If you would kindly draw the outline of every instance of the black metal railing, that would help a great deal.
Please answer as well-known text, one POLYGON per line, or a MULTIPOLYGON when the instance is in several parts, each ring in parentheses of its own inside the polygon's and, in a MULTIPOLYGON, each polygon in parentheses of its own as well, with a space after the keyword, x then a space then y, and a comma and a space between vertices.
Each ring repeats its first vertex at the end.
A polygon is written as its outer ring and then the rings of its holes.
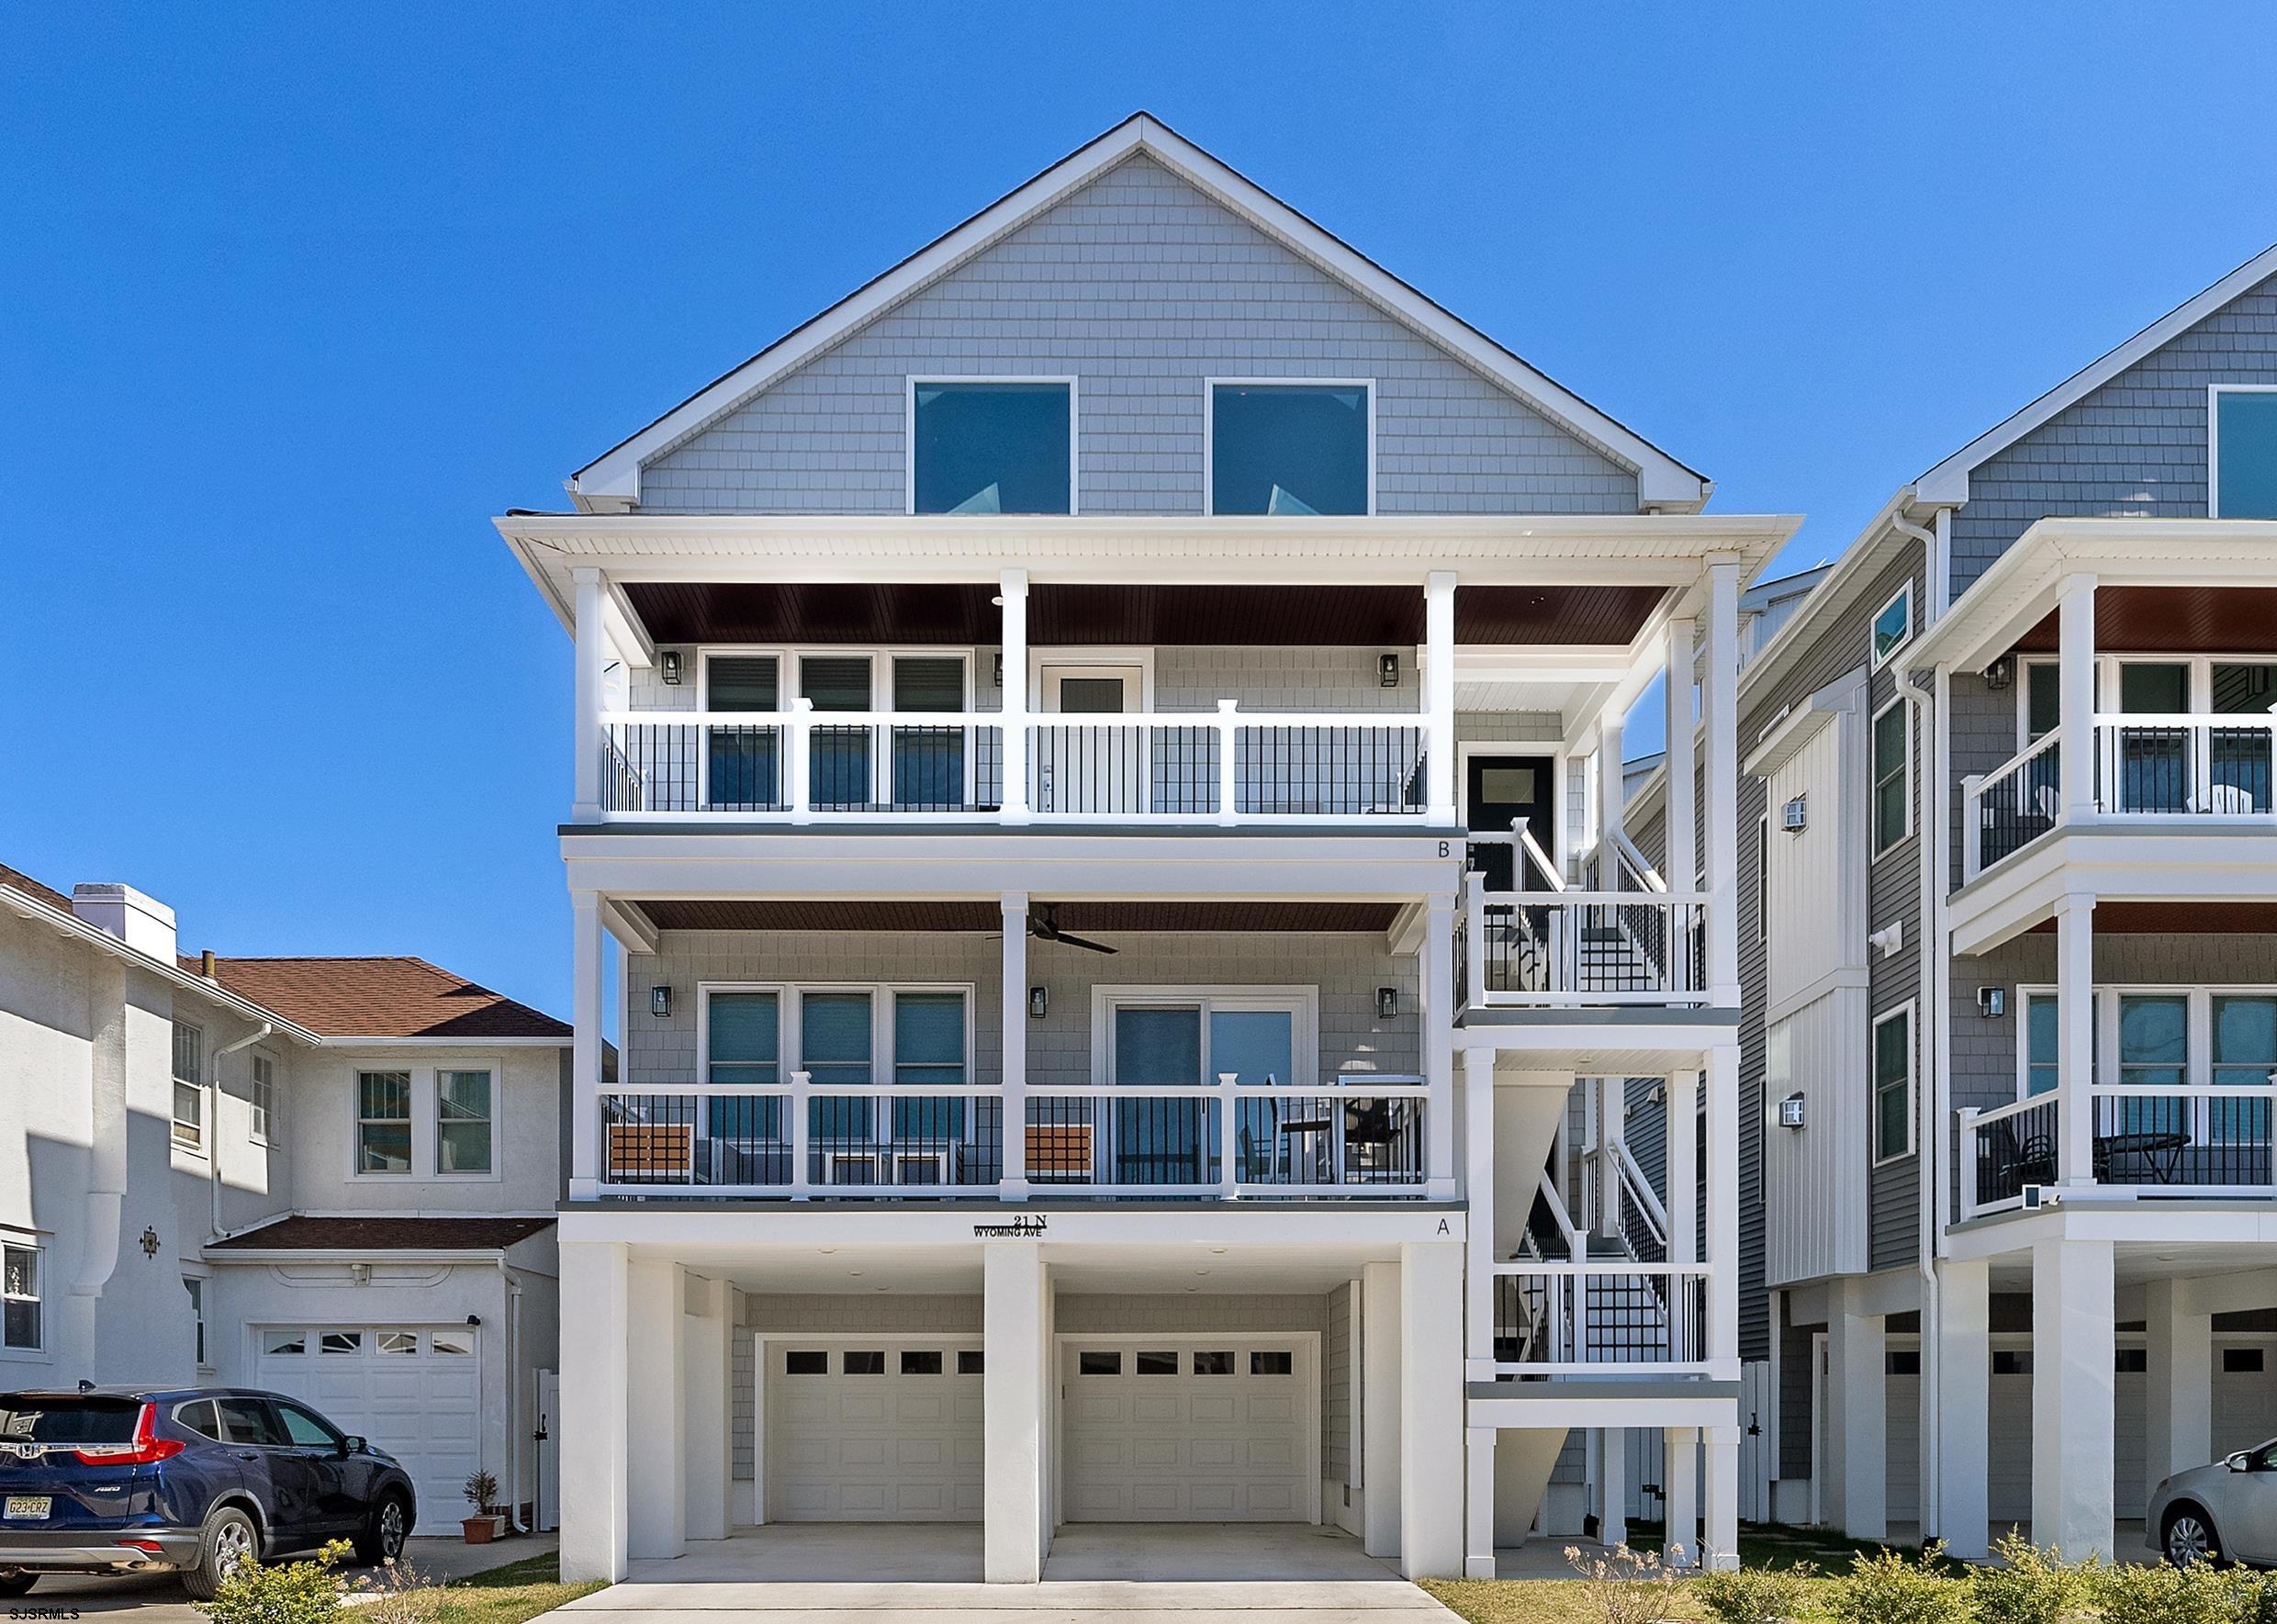
POLYGON ((1348 726, 1244 726, 1236 733, 1236 806, 1240 812, 1266 815, 1364 815, 1418 812, 1424 805, 1420 776, 1423 732, 1414 725, 1357 727, 1348 726))
POLYGON ((1979 789, 1979 868, 1989 868, 2054 828, 2060 805, 2060 745, 2052 736, 2036 752, 2015 763, 1979 789))

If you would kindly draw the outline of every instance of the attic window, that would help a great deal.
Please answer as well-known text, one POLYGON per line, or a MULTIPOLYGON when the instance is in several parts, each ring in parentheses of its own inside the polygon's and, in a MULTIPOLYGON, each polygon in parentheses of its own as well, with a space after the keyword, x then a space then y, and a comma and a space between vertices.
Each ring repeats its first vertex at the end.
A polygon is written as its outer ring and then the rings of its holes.
POLYGON ((1074 386, 1070 379, 935 380, 912 379, 909 412, 910 503, 915 514, 1069 514, 1073 512, 1074 386))
POLYGON ((1266 382, 1212 380, 1207 386, 1209 414, 1208 511, 1221 515, 1364 515, 1374 511, 1372 386, 1363 381, 1266 382))
POLYGON ((2217 386, 2212 391, 2209 437, 2210 516, 2253 519, 2277 518, 2277 390, 2267 386, 2217 386))

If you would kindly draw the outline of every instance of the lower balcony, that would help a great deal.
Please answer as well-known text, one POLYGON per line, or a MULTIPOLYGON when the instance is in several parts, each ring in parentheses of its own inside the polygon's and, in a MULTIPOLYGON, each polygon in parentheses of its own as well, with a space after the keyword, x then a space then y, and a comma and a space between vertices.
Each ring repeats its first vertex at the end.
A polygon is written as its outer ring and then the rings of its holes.
POLYGON ((1959 1113, 1962 1217, 1971 1218, 2034 1204, 2039 1190, 2060 1185, 2067 1200, 2086 1193, 2102 1200, 2267 1199, 2277 1195, 2277 1154, 2272 1148, 2271 1112, 2277 1091, 2266 1077, 2254 1084, 2092 1087, 2088 1092, 2086 1134, 2066 1135, 2066 1090, 2057 1088, 1995 1109, 1959 1113), (2084 1137, 2085 1155, 2067 1154, 2067 1141, 2084 1137))

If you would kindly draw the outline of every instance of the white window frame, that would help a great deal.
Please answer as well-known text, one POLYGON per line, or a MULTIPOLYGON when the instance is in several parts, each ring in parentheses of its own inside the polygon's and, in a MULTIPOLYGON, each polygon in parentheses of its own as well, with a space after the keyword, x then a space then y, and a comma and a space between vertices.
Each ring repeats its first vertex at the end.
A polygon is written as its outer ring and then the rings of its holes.
MULTIPOLYGON (((39 1328, 39 1339, 28 1346, 0 1342, 0 1359, 37 1359, 47 1354, 46 1333, 49 1326, 50 1303, 47 1295, 48 1271, 44 1243, 19 1232, 0 1234, 0 1249, 30 1253, 33 1291, 29 1293, 6 1293, 6 1300, 32 1302, 38 1305, 39 1328)), ((0 1291, 5 1291, 4 1259, 0 1259, 0 1291)))
POLYGON ((1869 1136, 1872 1145, 1872 1165, 1877 1168, 1908 1159, 1916 1153, 1919 1075, 1919 1036, 1916 1000, 1910 999, 1874 1017, 1869 1029, 1868 1068, 1870 1102, 1869 1136), (1901 1018, 1906 1022, 1905 1138, 1904 1148, 1883 1155, 1879 1144, 1881 1097, 1886 1089, 1878 1074, 1879 1037, 1882 1027, 1901 1018))
POLYGON ((181 1277, 185 1292, 191 1301, 193 1350, 196 1368, 204 1372, 213 1368, 208 1333, 206 1296, 211 1278, 204 1274, 185 1272, 181 1277))
POLYGON ((275 1073, 277 1062, 275 1056, 265 1049, 256 1048, 250 1052, 248 1065, 249 1136, 252 1143, 267 1146, 276 1140, 277 1115, 275 1073), (265 1082, 262 1075, 264 1067, 268 1074, 265 1082))
POLYGON ((206 1081, 207 1059, 203 1026, 176 1017, 171 1022, 170 1076, 174 1090, 170 1095, 171 1139, 174 1149, 202 1157, 214 1125, 206 1122, 206 1081), (194 1044, 193 1076, 184 1078, 181 1064, 183 1035, 188 1033, 194 1044), (184 1088, 191 1089, 196 1114, 186 1120, 181 1113, 184 1088))
POLYGON ((1868 785, 1868 808, 1872 858, 1879 859, 1901 846, 1915 834, 1915 753, 1912 720, 1907 701, 1901 693, 1875 710, 1870 716, 1867 745, 1868 785), (1882 841, 1879 820, 1879 792, 1883 782, 1875 756, 1875 745, 1882 718, 1894 709, 1908 709, 1904 735, 1903 798, 1904 822, 1900 831, 1886 842, 1882 841))
MULTIPOLYGON (((904 514, 918 517, 914 504, 915 396, 920 385, 994 384, 1046 384, 1065 386, 1068 391, 1069 517, 1080 514, 1080 459, 1079 455, 1080 380, 1077 375, 978 375, 926 374, 906 375, 904 399, 904 514)), ((965 520, 982 520, 1026 515, 941 514, 924 517, 965 520)))
POLYGON ((853 1086, 874 1087, 892 1082, 896 1065, 893 1034, 893 996, 904 993, 958 994, 964 1002, 963 1062, 968 1090, 978 1084, 974 1013, 978 984, 970 982, 819 980, 723 980, 698 982, 696 1091, 721 1095, 760 1095, 779 1093, 791 1087, 801 1052, 803 999, 812 994, 868 993, 871 998, 871 1083, 853 1086), (774 993, 778 998, 778 1084, 710 1082, 709 1004, 713 993, 774 993))
POLYGON ((1915 583, 1910 577, 1880 604, 1868 622, 1870 670, 1878 672, 1913 640, 1916 625, 1912 597, 1915 583), (1905 622, 1903 632, 1886 652, 1878 647, 1878 626, 1882 615, 1901 599, 1905 602, 1905 622))
MULTIPOLYGON (((948 713, 931 711, 899 712, 892 704, 892 662, 899 657, 959 661, 963 673, 960 715, 977 715, 977 645, 850 644, 847 645, 702 644, 695 646, 699 712, 711 711, 709 666, 713 657, 774 657, 778 663, 778 710, 735 713, 755 719, 787 716, 796 698, 800 662, 805 657, 868 658, 870 664, 869 712, 909 716, 913 726, 935 725, 948 713)), ((892 751, 873 748, 871 765, 871 797, 881 802, 891 800, 892 751)), ((964 790, 969 802, 976 796, 980 753, 976 745, 966 750, 964 790)), ((709 805, 709 749, 699 748, 697 755, 699 804, 709 805)), ((814 726, 828 727, 831 712, 816 711, 814 726)), ((778 774, 787 781, 788 763, 779 759, 778 774)))
POLYGON ((2277 385, 2259 384, 2216 384, 2208 386, 2206 428, 2208 487, 2207 492, 2208 517, 2222 518, 2220 510, 2219 418, 2219 398, 2225 394, 2249 394, 2277 393, 2277 385))
POLYGON ((354 1177, 392 1182, 419 1177, 420 1143, 417 1070, 409 1066, 356 1064, 350 1070, 351 1144, 350 1156, 354 1177), (367 1118, 363 1112, 363 1085, 364 1078, 399 1072, 405 1076, 406 1114, 402 1120, 408 1135, 408 1165, 399 1171, 366 1168, 364 1164, 365 1129, 367 1124, 393 1124, 395 1118, 367 1118))
MULTIPOLYGON (((430 1121, 432 1177, 454 1181, 495 1178, 500 1147, 499 1107, 501 1092, 499 1070, 494 1065, 467 1063, 437 1066, 432 1072, 433 1110, 430 1121), (442 1151, 444 1120, 442 1114, 441 1078, 445 1073, 480 1073, 486 1077, 486 1114, 483 1120, 489 1132, 488 1166, 479 1170, 444 1170, 442 1151)), ((418 1093, 414 1090, 414 1113, 418 1093)))
MULTIPOLYGON (((1377 515, 1378 453, 1377 415, 1379 384, 1374 377, 1274 376, 1240 375, 1237 376, 1206 376, 1203 380, 1203 428, 1202 511, 1205 516, 1214 516, 1215 393, 1218 386, 1283 386, 1363 387, 1367 391, 1366 459, 1366 517, 1377 515)), ((1330 519, 1350 516, 1322 515, 1330 519)))
POLYGON ((1218 1081, 1211 1069, 1208 1043, 1209 1016, 1214 1013, 1285 1012, 1292 1015, 1292 1077, 1286 1086, 1317 1092, 1324 1086, 1319 1061, 1319 989, 1314 985, 1220 985, 1189 983, 1094 985, 1091 1002, 1091 1078, 1094 1087, 1109 1090, 1115 1086, 1115 1011, 1125 1005, 1197 1005, 1201 1019, 1201 1076, 1198 1087, 1215 1088, 1218 1081))
MULTIPOLYGON (((2092 989, 2094 1047, 2091 1070, 2091 1085, 2123 1081, 2119 1059, 2119 1010, 2122 998, 2159 997, 2184 1000, 2186 1015, 2183 1084, 2187 1087, 2213 1087, 2215 1065, 2212 1008, 2215 999, 2233 997, 2277 1001, 2277 983, 2178 983, 2099 982, 2092 989)), ((2060 989, 2053 983, 2028 983, 2015 987, 2019 1008, 2016 1045, 2016 1098, 2052 1099, 2052 1094, 2029 1096, 2029 1019, 2022 1013, 2027 1000, 2057 1001, 2060 989)), ((2213 1102, 2204 1097, 2186 1097, 2191 1107, 2193 1141, 2211 1144, 2213 1102)), ((2271 1085, 2272 1132, 2277 1134, 2277 1085, 2271 1085)))

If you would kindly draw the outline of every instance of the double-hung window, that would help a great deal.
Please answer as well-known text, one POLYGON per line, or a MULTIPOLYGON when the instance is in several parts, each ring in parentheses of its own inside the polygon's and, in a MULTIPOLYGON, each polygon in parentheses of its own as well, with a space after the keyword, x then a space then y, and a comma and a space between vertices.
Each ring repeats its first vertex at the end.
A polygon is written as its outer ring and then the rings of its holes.
POLYGON ((269 1056, 256 1051, 251 1056, 249 1092, 250 1133, 256 1141, 267 1142, 272 1138, 275 1117, 275 1061, 269 1056))
POLYGON ((488 1174, 492 1170, 492 1073, 484 1070, 447 1070, 437 1072, 436 1171, 440 1174, 488 1174))
POLYGON ((192 1149, 201 1148, 204 1143, 203 1103, 203 1033, 197 1026, 178 1021, 174 1024, 172 1048, 173 1102, 172 1136, 174 1145, 192 1149))
POLYGON ((910 511, 918 514, 1073 514, 1074 384, 1069 379, 919 379, 910 382, 910 511))
POLYGON ((1363 515, 1374 511, 1372 386, 1363 381, 1213 381, 1208 382, 1209 512, 1221 515, 1363 515))
POLYGON ((875 1139, 875 1100, 845 1091, 867 1090, 874 1079, 874 1002, 870 991, 806 991, 800 996, 800 1068, 807 1071, 817 1095, 811 1104, 810 1131, 814 1142, 831 1155, 832 1182, 864 1182, 869 1167, 851 1159, 856 1150, 867 1155, 875 1139))
MULTIPOLYGON (((2178 995, 2127 995, 2118 997, 2118 1082, 2130 1092, 2113 1102, 2111 1130, 2126 1134, 2172 1134, 2184 1130, 2188 1110, 2187 1098, 2159 1094, 2157 1091, 2185 1086, 2190 1067, 2188 997, 2178 995)), ((2098 1136, 2104 1131, 2099 1120, 2098 1136)))
MULTIPOLYGON (((897 991, 892 994, 893 1044, 893 1080, 896 1084, 945 1091, 961 1088, 967 1083, 966 1050, 967 1014, 965 995, 960 991, 897 991)), ((892 1107, 892 1132, 895 1141, 960 1141, 965 1135, 966 1103, 957 1099, 896 1095, 892 1107)))
MULTIPOLYGON (((959 723, 897 725, 892 730, 892 801, 901 810, 960 810, 968 802, 966 734, 959 723)), ((966 662, 959 655, 901 655, 892 660, 892 708, 896 713, 959 713, 966 708, 966 662)))
MULTIPOLYGON (((2263 995, 2214 995, 2209 1002, 2212 1050, 2210 1081, 2216 1087, 2252 1088, 2266 1096, 2277 1073, 2277 997, 2263 995)), ((2271 1103, 2268 1098, 2248 1099, 2215 1096, 2209 1103, 2209 1139, 2218 1145, 2268 1146, 2271 1142, 2271 1103)))
MULTIPOLYGON (((866 724, 837 727, 814 727, 809 738, 809 793, 815 807, 835 810, 860 810, 874 801, 871 731, 866 724)), ((798 659, 800 692, 816 712, 870 711, 872 704, 872 658, 867 655, 808 655, 798 659)))
MULTIPOLYGON (((770 720, 748 724, 714 724, 706 730, 706 780, 703 803, 712 810, 766 811, 780 806, 780 721, 770 720)), ((776 655, 707 656, 704 665, 704 707, 712 712, 768 714, 780 711, 780 662, 776 655)))
MULTIPOLYGON (((780 993, 772 990, 713 990, 704 993, 705 1080, 713 1085, 771 1086, 780 1083, 780 993)), ((781 1099, 776 1095, 713 1095, 707 1100, 707 1145, 699 1147, 699 1157, 711 1156, 710 1182, 733 1184, 762 1182, 763 1162, 746 1160, 765 1156, 763 1148, 782 1138, 781 1099)), ((707 1170, 700 1164, 699 1178, 707 1170)))
POLYGON ((19 1350, 39 1350, 43 1345, 42 1253, 38 1247, 10 1243, 0 1246, 0 1347, 19 1350))
POLYGON ((408 1070, 358 1071, 357 1076, 357 1172, 365 1174, 408 1174, 412 1170, 411 1076, 408 1070))
POLYGON ((1911 716, 1904 700, 1894 699, 1874 716, 1871 737, 1873 851, 1879 857, 1912 834, 1911 716))
POLYGON ((1873 1025, 1874 1157, 1877 1162, 1908 1155, 1912 1149, 1914 1069, 1913 1008, 1910 1003, 1878 1019, 1873 1025))
POLYGON ((2215 386, 2209 394, 2209 511, 2212 516, 2237 519, 2277 519, 2277 388, 2215 386))

